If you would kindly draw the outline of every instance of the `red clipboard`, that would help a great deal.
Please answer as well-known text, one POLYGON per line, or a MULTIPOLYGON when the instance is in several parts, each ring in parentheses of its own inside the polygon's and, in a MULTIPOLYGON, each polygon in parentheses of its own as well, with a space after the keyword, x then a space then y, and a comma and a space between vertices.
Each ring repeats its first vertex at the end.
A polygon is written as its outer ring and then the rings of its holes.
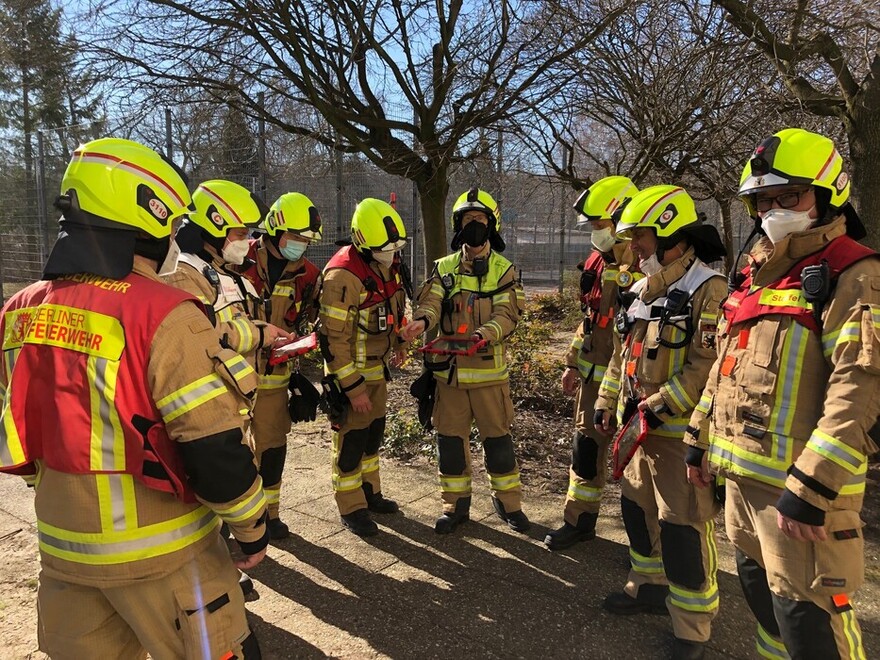
POLYGON ((271 352, 269 359, 269 364, 273 366, 309 352, 317 347, 317 334, 314 332, 299 338, 289 343, 274 348, 271 352))
POLYGON ((613 441, 612 460, 612 475, 615 480, 619 480, 622 476, 626 467, 633 457, 639 447, 647 437, 649 429, 646 419, 641 411, 637 410, 630 419, 621 429, 613 441))
POLYGON ((471 356, 488 344, 487 340, 473 337, 461 338, 440 337, 435 339, 418 349, 420 352, 432 354, 445 355, 471 356))

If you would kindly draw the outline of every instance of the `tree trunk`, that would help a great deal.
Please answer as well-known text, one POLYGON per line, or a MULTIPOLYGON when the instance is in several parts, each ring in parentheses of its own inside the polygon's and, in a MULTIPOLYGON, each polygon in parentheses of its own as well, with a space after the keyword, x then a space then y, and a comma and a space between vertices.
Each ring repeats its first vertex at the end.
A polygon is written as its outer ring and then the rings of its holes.
POLYGON ((423 225, 422 235, 424 240, 425 270, 426 276, 430 274, 433 262, 447 254, 449 250, 447 238, 445 205, 449 191, 448 170, 446 166, 435 167, 430 178, 416 182, 419 194, 423 225))
POLYGON ((733 239, 733 228, 731 222, 731 202, 729 198, 720 196, 715 197, 720 209, 720 231, 722 240, 726 249, 727 255, 724 259, 723 264, 724 271, 728 272, 736 255, 733 239))
POLYGON ((850 166, 849 171, 852 176, 851 199, 868 233, 863 242, 875 249, 880 249, 880 179, 880 120, 880 114, 874 109, 861 109, 854 112, 850 121, 845 123, 850 150, 850 166))

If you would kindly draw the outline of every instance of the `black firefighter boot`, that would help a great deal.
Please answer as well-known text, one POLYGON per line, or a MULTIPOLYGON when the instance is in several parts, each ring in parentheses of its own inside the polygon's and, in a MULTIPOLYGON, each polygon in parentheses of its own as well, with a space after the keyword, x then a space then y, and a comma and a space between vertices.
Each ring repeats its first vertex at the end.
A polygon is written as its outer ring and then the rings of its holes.
POLYGON ((492 496, 492 502, 498 516, 507 523, 512 530, 521 533, 525 533, 530 527, 530 521, 522 510, 507 513, 501 501, 492 496))
POLYGON ((577 525, 572 525, 565 521, 562 527, 548 533, 544 539, 544 543, 551 551, 563 550, 572 547, 578 542, 591 540, 595 538, 595 527, 598 517, 597 513, 584 512, 579 515, 577 525))
POLYGON ((439 534, 448 534, 452 532, 462 523, 469 520, 469 510, 471 502, 471 496, 459 498, 455 504, 455 510, 451 512, 444 512, 442 516, 438 518, 435 524, 435 532, 439 534))
POLYGON ((369 511, 374 513, 391 514, 399 512, 399 505, 393 500, 383 497, 381 493, 374 493, 372 484, 364 482, 362 486, 368 506, 369 511))
POLYGON ((625 592, 617 592, 608 595, 603 602, 603 608, 616 615, 628 615, 646 613, 662 615, 669 615, 665 602, 668 592, 668 587, 664 585, 643 584, 639 586, 636 599, 630 596, 625 592))
POLYGON ((344 526, 357 536, 364 537, 375 536, 379 531, 378 526, 371 518, 367 509, 359 509, 351 513, 340 516, 344 526))
POLYGON ((702 660, 705 655, 705 651, 706 643, 675 638, 671 658, 673 660, 702 660))

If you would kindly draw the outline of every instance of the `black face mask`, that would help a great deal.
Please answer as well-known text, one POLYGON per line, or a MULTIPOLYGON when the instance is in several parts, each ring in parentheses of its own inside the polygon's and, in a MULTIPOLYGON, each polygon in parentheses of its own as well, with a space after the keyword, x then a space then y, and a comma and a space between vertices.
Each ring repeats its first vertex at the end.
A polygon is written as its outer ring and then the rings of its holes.
POLYGON ((476 221, 471 221, 460 230, 459 235, 462 242, 471 247, 479 247, 485 244, 488 238, 489 232, 488 226, 476 221))

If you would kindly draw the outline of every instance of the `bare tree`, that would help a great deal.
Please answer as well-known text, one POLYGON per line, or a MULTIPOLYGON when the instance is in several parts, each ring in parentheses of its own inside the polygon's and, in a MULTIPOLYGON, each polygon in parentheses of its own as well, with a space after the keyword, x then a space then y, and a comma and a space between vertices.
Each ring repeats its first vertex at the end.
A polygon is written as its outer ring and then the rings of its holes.
POLYGON ((713 0, 725 9, 731 22, 744 34, 773 66, 786 91, 808 112, 823 117, 831 117, 840 122, 848 139, 849 155, 852 168, 852 189, 862 217, 866 220, 870 243, 877 247, 880 243, 880 200, 875 193, 880 187, 880 96, 880 10, 877 3, 858 0, 797 0, 791 4, 763 0, 745 3, 740 0, 713 0))
POLYGON ((443 221, 451 166, 484 153, 492 144, 480 139, 480 130, 515 121, 529 109, 523 100, 552 96, 564 89, 570 74, 560 65, 602 32, 627 0, 558 0, 535 3, 524 0, 504 0, 486 4, 432 0, 308 0, 294 3, 287 0, 218 0, 118 2, 104 9, 94 37, 96 61, 108 63, 106 73, 130 88, 149 86, 172 98, 178 91, 198 87, 222 102, 230 100, 248 113, 293 134, 308 135, 330 147, 364 155, 384 171, 413 180, 419 190, 427 258, 437 258, 446 251, 446 229, 443 221), (264 106, 257 102, 258 91, 267 93, 264 106))

